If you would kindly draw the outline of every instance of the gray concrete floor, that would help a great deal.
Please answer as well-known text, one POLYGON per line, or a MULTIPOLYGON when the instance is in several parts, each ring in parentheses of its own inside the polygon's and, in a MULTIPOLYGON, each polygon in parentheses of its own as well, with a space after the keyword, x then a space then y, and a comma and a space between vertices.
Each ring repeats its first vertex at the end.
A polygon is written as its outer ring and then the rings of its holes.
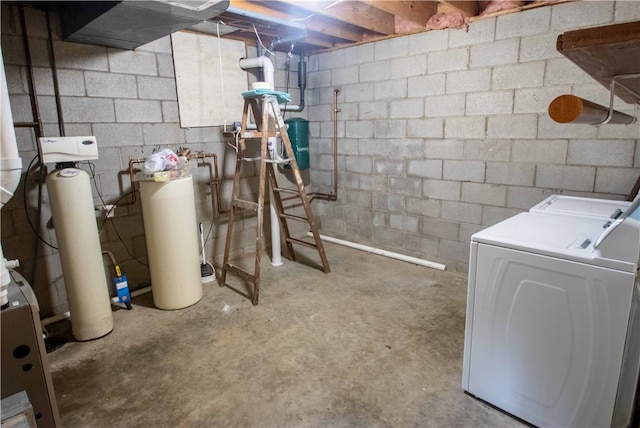
MULTIPOLYGON (((462 392, 461 376, 466 296, 466 275, 442 272, 331 244, 325 244, 332 270, 328 275, 313 267, 285 260, 285 266, 274 269, 264 256, 260 305, 253 307, 248 299, 230 288, 219 288, 216 282, 205 284, 204 298, 192 307, 175 311, 155 310, 150 294, 134 299, 134 309, 114 311, 115 330, 104 338, 84 343, 69 341, 49 354, 58 405, 64 427, 187 427, 242 426, 246 427, 459 426, 522 426, 516 420, 462 392)), ((304 248, 299 260, 317 266, 317 254, 304 248)), ((240 280, 230 274, 227 282, 243 291, 240 280)), ((64 322, 53 328, 64 332, 64 322)))

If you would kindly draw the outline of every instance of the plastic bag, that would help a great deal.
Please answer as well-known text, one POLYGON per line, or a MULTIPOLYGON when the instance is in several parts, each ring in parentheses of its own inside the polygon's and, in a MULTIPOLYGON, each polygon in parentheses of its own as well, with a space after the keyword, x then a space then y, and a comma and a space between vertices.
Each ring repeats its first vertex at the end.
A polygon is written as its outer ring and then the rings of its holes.
POLYGON ((164 149, 160 151, 152 154, 145 160, 144 167, 147 172, 157 172, 169 170, 175 168, 178 164, 180 160, 178 156, 170 149, 164 149))

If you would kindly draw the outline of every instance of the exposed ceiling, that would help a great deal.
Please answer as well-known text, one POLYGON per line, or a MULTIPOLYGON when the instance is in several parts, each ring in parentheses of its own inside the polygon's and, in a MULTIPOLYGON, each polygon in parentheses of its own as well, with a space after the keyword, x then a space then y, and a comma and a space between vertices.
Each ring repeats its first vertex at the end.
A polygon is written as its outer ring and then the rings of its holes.
MULTIPOLYGON (((291 49, 290 38, 295 40, 294 52, 317 52, 409 33, 424 31, 428 20, 436 13, 443 12, 459 11, 472 22, 480 18, 481 10, 488 2, 479 1, 427 0, 401 1, 379 0, 333 0, 327 1, 287 0, 258 1, 254 0, 231 0, 230 5, 226 12, 211 21, 216 22, 222 21, 226 25, 218 25, 216 29, 225 37, 240 40, 256 45, 256 31, 264 46, 268 48, 274 41, 278 45, 274 48, 283 52, 291 49)), ((507 9, 489 14, 485 16, 515 12, 568 0, 518 1, 501 0, 507 9)))

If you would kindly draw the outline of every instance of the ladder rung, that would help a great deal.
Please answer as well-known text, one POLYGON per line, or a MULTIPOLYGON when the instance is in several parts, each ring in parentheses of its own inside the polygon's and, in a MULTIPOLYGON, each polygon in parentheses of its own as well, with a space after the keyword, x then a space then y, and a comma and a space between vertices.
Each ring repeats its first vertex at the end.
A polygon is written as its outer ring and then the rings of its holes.
POLYGON ((289 159, 274 160, 272 159, 266 159, 264 160, 266 163, 279 164, 284 164, 289 163, 292 161, 289 159))
POLYGON ((273 188, 273 191, 276 192, 289 193, 291 194, 300 195, 299 191, 297 189, 283 188, 273 188))
POLYGON ((317 245, 314 243, 309 242, 301 240, 294 238, 288 237, 290 238, 285 238, 286 241, 289 242, 298 244, 313 248, 317 248, 317 245))
POLYGON ((225 266, 226 269, 234 273, 240 277, 251 282, 255 283, 255 276, 252 274, 230 263, 226 263, 225 266))
MULTIPOLYGON (((241 133, 240 138, 245 139, 257 139, 262 138, 264 132, 260 131, 246 131, 243 133, 241 133)), ((267 131, 267 137, 280 137, 280 132, 278 131, 267 131)))
POLYGON ((298 221, 309 223, 308 218, 294 215, 283 213, 279 215, 281 218, 285 218, 298 221))
POLYGON ((245 209, 256 211, 258 210, 258 203, 256 202, 249 201, 237 199, 233 200, 233 205, 240 208, 245 209))

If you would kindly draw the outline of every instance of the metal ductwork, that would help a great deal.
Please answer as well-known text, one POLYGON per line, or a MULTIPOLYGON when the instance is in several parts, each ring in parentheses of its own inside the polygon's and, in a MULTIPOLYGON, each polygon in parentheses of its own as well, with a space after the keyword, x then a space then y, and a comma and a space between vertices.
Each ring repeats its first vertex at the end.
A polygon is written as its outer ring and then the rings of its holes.
POLYGON ((166 0, 146 1, 125 0, 123 1, 74 1, 66 3, 60 10, 61 27, 63 39, 69 41, 125 49, 132 49, 215 17, 228 9, 230 0, 217 0, 201 1, 193 0, 171 1, 166 0))

